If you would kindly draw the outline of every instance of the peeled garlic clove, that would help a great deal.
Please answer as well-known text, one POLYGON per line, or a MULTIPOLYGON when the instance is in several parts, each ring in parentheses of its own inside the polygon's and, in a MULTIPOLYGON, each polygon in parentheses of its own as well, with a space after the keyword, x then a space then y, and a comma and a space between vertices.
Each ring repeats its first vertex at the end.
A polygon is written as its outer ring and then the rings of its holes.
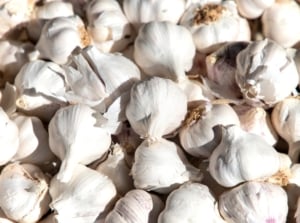
POLYGON ((142 26, 139 31, 134 43, 134 58, 136 62, 147 75, 157 75, 163 77, 177 81, 186 79, 185 72, 191 69, 195 52, 195 46, 190 32, 184 27, 168 22, 161 22, 153 21, 155 22, 150 22, 142 26))
POLYGON ((272 107, 278 102, 291 94, 295 89, 299 81, 299 76, 294 62, 285 49, 275 42, 268 39, 266 39, 259 41, 255 41, 251 43, 236 56, 237 64, 236 81, 242 92, 245 99, 251 104, 268 107, 272 107))
POLYGON ((186 2, 183 0, 153 0, 123 0, 123 6, 124 12, 130 23, 134 26, 137 31, 142 25, 152 21, 167 21, 176 24, 179 20, 181 16, 185 9, 186 2))
POLYGON ((257 18, 263 14, 264 10, 266 10, 270 7, 275 3, 275 0, 267 0, 263 1, 255 0, 238 0, 236 1, 239 13, 244 17, 248 19, 253 19, 257 18))
POLYGON ((143 141, 140 146, 136 149, 135 153, 134 162, 132 167, 131 172, 134 182, 135 187, 141 189, 149 191, 153 191, 164 194, 168 193, 181 184, 190 180, 199 181, 202 179, 202 175, 199 170, 190 164, 181 150, 175 143, 162 138, 155 141, 147 140, 143 141))
POLYGON ((179 136, 180 142, 185 151, 191 155, 197 157, 209 157, 213 150, 217 145, 214 138, 214 134, 213 127, 216 125, 224 125, 224 126, 232 124, 239 125, 240 123, 239 119, 236 113, 230 105, 226 104, 214 104, 210 102, 200 102, 199 104, 190 110, 184 123, 182 127, 179 132, 179 136))
POLYGON ((23 164, 13 163, 6 166, 2 171, 0 177, 0 192, 1 196, 0 203, 0 207, 9 218, 14 220, 18 222, 26 223, 37 222, 49 209, 50 197, 48 193, 48 181, 46 177, 43 173, 38 167, 31 164, 23 164))
POLYGON ((187 111, 187 99, 184 93, 173 81, 158 77, 152 77, 135 84, 131 89, 130 100, 126 108, 126 115, 134 131, 143 138, 159 138, 174 131, 178 127, 179 127, 184 118, 187 111))
POLYGON ((76 164, 74 168, 74 173, 71 178, 67 183, 63 183, 58 179, 57 175, 53 177, 50 183, 49 191, 52 199, 50 206, 54 211, 55 217, 57 223, 74 222, 80 222, 91 223, 95 222, 97 216, 103 212, 115 198, 116 194, 116 190, 112 181, 106 176, 94 170, 79 164, 76 164))
POLYGON ((51 1, 43 2, 43 4, 39 6, 36 6, 34 10, 35 17, 41 19, 51 19, 59 17, 64 17, 73 16, 74 14, 73 8, 72 4, 68 2, 60 1, 54 0, 56 1, 51 1))
POLYGON ((278 172, 280 168, 280 159, 276 150, 260 136, 255 134, 246 132, 239 127, 234 125, 225 127, 217 126, 214 128, 221 128, 222 136, 220 144, 214 150, 209 158, 209 171, 213 178, 221 185, 227 187, 232 187, 242 182, 247 181, 267 178, 278 172))
POLYGON ((89 164, 94 161, 103 156, 106 151, 108 150, 111 143, 111 135, 104 129, 101 126, 105 121, 100 114, 96 114, 97 112, 86 105, 78 104, 67 106, 58 110, 50 121, 48 130, 49 132, 49 143, 51 151, 62 160, 62 162, 57 178, 62 182, 68 182, 74 173, 75 168, 77 163, 85 164, 89 164))
POLYGON ((185 11, 183 15, 180 20, 180 24, 188 28, 192 34, 196 47, 199 52, 209 53, 213 47, 218 44, 229 41, 250 41, 250 28, 248 22, 243 18, 239 16, 236 5, 235 1, 223 1, 220 3, 208 3, 196 2, 188 7, 185 11))
POLYGON ((219 215, 218 211, 216 207, 217 202, 213 196, 210 192, 208 187, 202 184, 189 182, 184 184, 170 193, 167 198, 166 202, 166 206, 159 216, 158 223, 166 223, 170 222, 174 223, 178 222, 204 222, 211 223, 224 222, 219 215))

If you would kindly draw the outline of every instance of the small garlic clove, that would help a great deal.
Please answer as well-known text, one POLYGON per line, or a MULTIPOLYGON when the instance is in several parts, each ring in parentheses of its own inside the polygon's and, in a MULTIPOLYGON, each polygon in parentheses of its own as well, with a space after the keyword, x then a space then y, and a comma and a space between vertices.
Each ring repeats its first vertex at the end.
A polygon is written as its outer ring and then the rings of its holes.
POLYGON ((264 10, 266 10, 270 7, 275 3, 275 0, 267 0, 263 1, 255 0, 236 0, 237 5, 239 13, 244 17, 248 19, 254 19, 259 17, 263 14, 264 10))
POLYGON ((272 222, 285 223, 287 218, 288 208, 287 194, 280 186, 268 183, 260 182, 247 182, 222 194, 219 199, 219 206, 220 212, 223 218, 228 222, 243 222, 247 223, 260 222, 272 222))
POLYGON ((42 3, 44 4, 36 6, 35 6, 34 10, 35 18, 43 19, 48 20, 59 17, 66 17, 73 16, 74 14, 74 12, 72 4, 69 2, 60 1, 54 0, 56 1, 47 1, 42 3))

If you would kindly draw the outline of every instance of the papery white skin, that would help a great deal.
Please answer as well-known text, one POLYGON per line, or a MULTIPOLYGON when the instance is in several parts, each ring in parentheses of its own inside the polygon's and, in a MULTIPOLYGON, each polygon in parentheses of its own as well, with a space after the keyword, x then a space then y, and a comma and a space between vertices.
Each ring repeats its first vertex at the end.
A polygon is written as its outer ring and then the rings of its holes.
POLYGON ((49 209, 50 197, 48 193, 48 179, 44 174, 37 166, 30 164, 23 164, 13 163, 6 166, 2 171, 0 177, 0 195, 1 193, 0 206, 2 210, 3 210, 7 217, 21 223, 26 223, 37 222, 49 209))
POLYGON ((8 116, 3 110, 1 106, 0 109, 0 158, 0 165, 3 165, 9 162, 11 159, 16 153, 18 149, 20 144, 19 141, 19 131, 18 127, 8 116))
POLYGON ((126 162, 124 149, 120 146, 120 145, 116 144, 111 148, 111 150, 106 159, 106 160, 99 164, 96 170, 101 173, 109 177, 113 182, 116 187, 117 191, 119 195, 123 195, 133 188, 133 182, 132 178, 129 173, 130 173, 130 169, 126 162))
POLYGON ((299 81, 299 76, 295 64, 293 60, 284 48, 275 42, 268 39, 265 39, 260 41, 255 41, 251 43, 237 55, 237 65, 236 80, 244 96, 248 103, 261 106, 270 107, 274 106, 278 102, 291 94, 295 89, 299 81))
POLYGON ((300 41, 300 28, 296 21, 300 21, 300 6, 295 1, 291 1, 277 1, 270 7, 264 11, 261 21, 262 21, 263 33, 265 37, 273 40, 284 47, 290 47, 300 41))
POLYGON ((231 187, 243 182, 252 180, 269 178, 280 170, 281 165, 278 153, 275 148, 268 144, 263 137, 255 134, 246 132, 239 127, 234 125, 225 127, 221 126, 217 126, 214 128, 221 128, 222 134, 221 142, 214 150, 209 158, 209 171, 213 178, 221 185, 225 187, 231 187))
POLYGON ((256 223, 260 222, 263 223, 268 222, 285 223, 287 218, 288 210, 287 195, 283 188, 277 185, 269 183, 252 181, 245 183, 226 192, 221 195, 219 199, 219 206, 220 212, 223 218, 229 223, 239 222, 252 223, 256 223))
POLYGON ((62 183, 57 177, 57 175, 52 178, 49 189, 52 200, 50 206, 55 212, 55 218, 57 223, 74 222, 78 222, 92 223, 96 220, 97 216, 103 212, 115 198, 117 193, 113 182, 106 176, 81 164, 77 164, 74 168, 74 173, 68 183, 62 183))
POLYGON ((148 223, 149 214, 152 209, 154 204, 153 203, 151 195, 147 192, 143 190, 137 189, 133 189, 126 193, 124 197, 120 198, 116 203, 113 210, 109 212, 105 220, 106 223, 118 223, 122 222, 141 223, 148 223))
POLYGON ((101 126, 105 121, 103 117, 94 110, 86 105, 80 104, 72 105, 59 109, 51 120, 48 127, 49 137, 49 143, 51 151, 62 160, 62 162, 57 178, 62 182, 68 182, 72 176, 77 163, 88 164, 100 158, 108 151, 111 141, 111 135, 103 128, 101 126))
POLYGON ((180 147, 173 142, 172 142, 162 138, 154 141, 148 140, 143 141, 139 147, 135 150, 134 162, 131 171, 135 187, 149 191, 153 191, 164 194, 168 193, 181 184, 190 180, 199 181, 202 179, 202 175, 198 169, 189 163, 180 147))
POLYGON ((198 183, 189 182, 184 184, 177 189, 173 190, 168 196, 166 202, 166 206, 159 216, 158 223, 166 223, 170 222, 174 223, 185 222, 195 223, 204 221, 208 223, 219 223, 224 222, 220 216, 216 207, 217 203, 214 197, 209 190, 208 186, 198 183))
POLYGON ((93 43, 97 48, 103 52, 117 52, 121 51, 127 47, 133 40, 135 36, 133 29, 131 25, 125 16, 118 2, 113 0, 94 0, 88 3, 86 11, 86 15, 88 20, 88 25, 87 29, 91 37, 93 43))
POLYGON ((11 220, 7 218, 7 217, 4 212, 0 209, 0 223, 13 223, 15 222, 11 220))
POLYGON ((298 162, 299 157, 300 153, 300 112, 300 100, 297 98, 286 98, 278 103, 274 108, 271 115, 272 123, 274 127, 277 132, 288 144, 288 153, 290 157, 294 163, 298 162))
POLYGON ((229 104, 214 104, 210 102, 200 102, 195 109, 197 110, 191 110, 190 117, 194 116, 200 116, 195 119, 190 120, 190 123, 187 123, 180 129, 179 134, 180 143, 186 152, 193 156, 198 157, 204 156, 205 157, 209 157, 213 150, 217 145, 214 139, 214 132, 212 128, 216 125, 224 125, 224 126, 232 124, 235 125, 240 125, 239 119, 236 113, 229 104))
POLYGON ((42 2, 44 3, 40 6, 36 6, 34 10, 35 16, 36 18, 43 19, 51 19, 59 17, 64 17, 73 16, 74 14, 73 7, 71 3, 62 1, 58 0, 60 1, 54 0, 56 1, 52 1, 42 2))
POLYGON ((159 76, 172 79, 172 80, 179 81, 186 78, 185 73, 186 72, 191 69, 196 49, 190 32, 184 27, 168 22, 163 22, 153 21, 142 26, 139 31, 134 43, 134 58, 136 62, 146 74, 159 76))
POLYGON ((131 89, 131 93, 130 100, 126 108, 126 115, 134 131, 143 138, 159 138, 174 131, 178 127, 179 127, 185 116, 187 111, 187 99, 184 93, 173 81, 158 77, 152 77, 135 84, 131 89))
POLYGON ((263 14, 264 10, 265 10, 272 6, 275 2, 275 0, 267 0, 263 1, 259 0, 236 0, 236 2, 238 9, 239 13, 244 17, 248 19, 253 19, 257 18, 263 14))
POLYGON ((186 4, 186 0, 123 0, 123 6, 124 12, 129 21, 134 27, 137 31, 144 24, 154 21, 167 21, 176 24, 179 20, 185 9, 186 4))
POLYGON ((199 52, 207 53, 211 51, 211 47, 218 44, 229 41, 250 41, 250 28, 248 22, 243 18, 239 16, 237 9, 236 3, 233 1, 223 1, 219 4, 215 3, 201 4, 201 2, 197 2, 189 6, 185 11, 183 15, 180 20, 180 24, 188 28, 192 34, 196 47, 199 52), (208 10, 208 14, 206 11, 208 18, 202 18, 203 21, 197 21, 198 14, 197 10, 208 10), (219 7, 219 10, 211 9, 214 7, 219 7), (214 14, 212 16, 208 16, 210 12, 214 14), (204 7, 208 7, 207 9, 204 7))
POLYGON ((36 45, 36 48, 40 54, 40 58, 44 59, 48 59, 56 63, 61 64, 65 64, 68 60, 68 58, 72 51, 77 47, 83 47, 91 43, 84 27, 83 21, 77 16, 72 16, 70 17, 60 17, 54 18, 46 22, 42 29, 40 37, 36 45))

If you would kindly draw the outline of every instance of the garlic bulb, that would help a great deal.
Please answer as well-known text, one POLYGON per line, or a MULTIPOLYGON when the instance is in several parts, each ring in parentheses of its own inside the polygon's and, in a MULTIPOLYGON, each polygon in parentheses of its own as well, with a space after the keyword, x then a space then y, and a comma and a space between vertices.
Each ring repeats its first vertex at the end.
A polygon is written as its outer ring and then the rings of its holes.
POLYGON ((116 52, 121 51, 127 47, 133 40, 135 36, 131 25, 125 16, 123 12, 121 7, 117 1, 113 0, 93 0, 88 3, 86 11, 86 15, 88 20, 88 25, 87 29, 91 37, 93 43, 100 51, 105 52, 116 52))
POLYGON ((255 134, 246 132, 239 127, 234 125, 225 127, 217 126, 214 128, 221 128, 222 134, 221 142, 214 150, 209 158, 209 172, 216 181, 223 186, 227 187, 231 187, 245 181, 268 178, 279 171, 281 167, 280 158, 276 150, 260 136, 255 134))
POLYGON ((265 39, 260 41, 255 41, 251 43, 237 55, 237 65, 236 80, 242 92, 244 97, 249 103, 268 107, 272 107, 279 101, 290 95, 295 89, 299 81, 299 76, 293 59, 288 55, 286 50, 275 42, 268 39, 265 39))
POLYGON ((73 16, 74 14, 73 7, 71 3, 58 0, 53 0, 55 1, 51 1, 43 2, 43 4, 34 8, 35 17, 41 19, 51 19, 59 17, 64 17, 73 16))
POLYGON ((167 21, 176 24, 179 20, 181 16, 185 9, 186 0, 123 0, 123 6, 124 12, 130 23, 134 26, 137 31, 142 25, 152 21, 167 21))
POLYGON ((277 0, 272 6, 266 9, 263 14, 262 19, 263 32, 264 36, 271 39, 275 41, 279 44, 284 47, 290 47, 297 43, 300 39, 300 28, 296 21, 300 21, 300 6, 295 1, 289 0, 277 0))
POLYGON ((123 195, 133 188, 133 182, 132 177, 128 174, 130 173, 130 169, 126 163, 124 150, 120 145, 116 144, 112 147, 112 148, 105 161, 99 164, 97 168, 97 171, 109 177, 113 182, 117 190, 119 195, 123 195))
POLYGON ((180 128, 179 135, 180 143, 186 152, 193 156, 198 157, 204 156, 205 157, 209 157, 213 150, 217 145, 218 142, 215 141, 213 127, 216 125, 224 125, 224 126, 232 124, 235 125, 239 125, 240 123, 239 119, 236 113, 229 104, 214 104, 210 102, 204 102, 199 103, 193 108, 189 112, 186 120, 184 125, 180 128))
POLYGON ((153 191, 164 194, 168 193, 181 184, 190 180, 199 181, 202 179, 202 175, 200 172, 200 170, 191 165, 187 160, 183 152, 175 143, 162 138, 155 141, 147 140, 143 141, 135 151, 134 162, 132 167, 131 172, 134 182, 135 187, 141 189, 149 191, 153 191))
POLYGON ((68 58, 72 51, 77 47, 83 47, 89 45, 90 40, 86 31, 84 25, 83 21, 77 16, 72 16, 70 17, 60 17, 54 18, 46 22, 42 30, 41 35, 36 45, 36 49, 39 51, 40 55, 39 57, 43 59, 48 59, 56 63, 61 64, 65 64, 68 60, 68 58))
POLYGON ((0 108, 0 130, 1 128, 0 135, 0 166, 5 164, 9 162, 16 153, 19 147, 19 131, 18 127, 8 116, 3 110, 1 106, 0 108))
POLYGON ((111 135, 104 129, 101 126, 105 121, 103 117, 94 110, 86 105, 80 104, 72 105, 59 109, 49 123, 49 143, 51 151, 62 160, 62 162, 57 178, 60 182, 68 182, 74 173, 75 168, 77 163, 88 164, 103 156, 104 154, 109 148, 111 141, 111 135))
POLYGON ((0 209, 0 223, 13 223, 15 222, 11 220, 7 218, 7 217, 4 212, 0 209))
POLYGON ((239 13, 244 17, 248 19, 254 19, 259 17, 263 14, 264 10, 266 10, 270 7, 275 3, 275 0, 267 0, 263 1, 257 0, 236 0, 237 5, 239 13))
POLYGON ((153 21, 155 22, 150 22, 142 26, 139 31, 134 43, 134 58, 136 62, 146 74, 160 76, 177 81, 185 79, 185 72, 191 69, 196 49, 190 32, 184 27, 168 22, 161 22, 153 21))
POLYGON ((219 4, 215 3, 202 4, 201 1, 190 5, 185 11, 183 15, 180 20, 180 24, 188 28, 192 34, 196 47, 198 51, 206 53, 210 52, 213 47, 221 43, 229 41, 250 41, 250 28, 247 20, 239 16, 236 5, 234 1, 223 1, 219 4))
POLYGON ((185 116, 187 111, 187 99, 184 93, 173 81, 158 77, 152 77, 135 84, 131 89, 131 93, 130 100, 126 108, 126 115, 134 131, 143 138, 159 138, 173 131, 178 127, 179 127, 185 116))
POLYGON ((23 223, 28 223, 37 222, 49 209, 50 197, 48 193, 48 180, 41 170, 38 167, 31 164, 23 164, 13 163, 6 166, 2 171, 0 177, 0 207, 4 212, 7 217, 15 221, 23 223))
POLYGON ((113 210, 109 213, 105 219, 105 223, 121 223, 119 222, 128 223, 148 223, 149 214, 152 209, 154 204, 153 203, 151 195, 147 192, 139 189, 133 189, 135 190, 131 190, 125 194, 125 196, 118 200, 115 205, 113 210))
POLYGON ((223 218, 229 223, 246 222, 244 223, 265 222, 272 222, 285 223, 286 221, 288 211, 287 196, 286 192, 280 186, 268 183, 260 182, 247 182, 222 194, 219 200, 219 206, 220 212, 223 218))
POLYGON ((74 173, 68 183, 62 183, 57 177, 57 175, 53 177, 50 183, 49 191, 52 199, 50 206, 55 212, 55 218, 57 223, 76 222, 94 223, 99 214, 100 214, 114 201, 116 194, 116 190, 114 185, 108 177, 94 170, 79 164, 74 166, 74 173))
POLYGON ((184 184, 170 193, 167 198, 166 202, 166 206, 159 216, 158 223, 171 223, 188 222, 193 223, 200 222, 215 223, 219 223, 224 222, 220 216, 218 212, 216 200, 210 192, 208 187, 202 184, 189 182, 184 184))

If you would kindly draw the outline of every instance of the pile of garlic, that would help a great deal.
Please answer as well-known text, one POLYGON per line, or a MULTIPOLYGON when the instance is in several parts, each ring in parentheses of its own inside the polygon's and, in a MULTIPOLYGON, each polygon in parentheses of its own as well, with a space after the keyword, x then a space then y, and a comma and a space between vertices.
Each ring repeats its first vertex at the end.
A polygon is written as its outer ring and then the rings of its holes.
POLYGON ((300 17, 300 2, 293 0, 69 0, 0 0, 0 222, 15 223, 187 223, 195 222, 220 223, 269 223, 300 222, 300 27, 296 24, 300 17))

